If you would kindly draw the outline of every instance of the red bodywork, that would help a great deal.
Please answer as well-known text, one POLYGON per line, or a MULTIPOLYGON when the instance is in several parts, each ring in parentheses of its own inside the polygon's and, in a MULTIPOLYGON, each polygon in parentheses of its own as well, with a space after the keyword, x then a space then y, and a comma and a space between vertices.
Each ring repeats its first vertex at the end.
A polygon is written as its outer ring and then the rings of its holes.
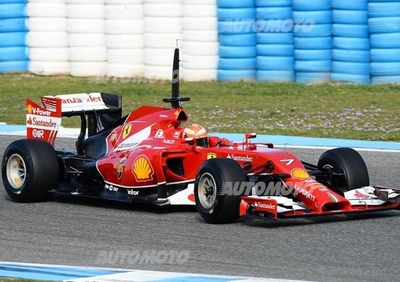
MULTIPOLYGON (((182 107, 169 108, 150 106, 142 106, 130 113, 121 124, 112 129, 98 144, 105 143, 105 153, 96 160, 96 169, 104 181, 104 193, 98 197, 119 199, 121 193, 130 197, 141 196, 146 189, 157 189, 158 199, 151 198, 151 201, 163 204, 195 204, 193 191, 194 183, 200 167, 207 160, 213 158, 230 158, 235 160, 248 175, 264 173, 263 166, 270 161, 273 165, 267 174, 284 174, 284 182, 292 192, 293 201, 289 198, 262 196, 241 196, 239 215, 274 218, 344 213, 393 209, 399 207, 399 191, 393 188, 381 187, 372 187, 373 193, 364 188, 356 189, 352 195, 340 195, 311 176, 302 161, 288 151, 274 148, 270 143, 249 142, 256 134, 244 134, 244 141, 224 143, 224 146, 216 146, 221 139, 217 136, 209 136, 210 147, 198 147, 193 140, 184 139, 182 123, 189 121, 182 107), (187 186, 168 192, 165 188, 183 184, 187 186)), ((46 97, 44 103, 48 107, 42 107, 28 100, 27 107, 28 138, 39 138, 31 133, 42 129, 46 134, 38 137, 53 143, 56 134, 51 127, 30 127, 29 123, 34 116, 49 120, 61 119, 60 99, 46 97)), ((88 103, 100 103, 101 99, 88 99, 88 103)), ((87 97, 102 97, 99 93, 87 97)), ((70 98, 64 104, 71 105, 70 98)), ((75 113, 73 108, 68 113, 75 113)))

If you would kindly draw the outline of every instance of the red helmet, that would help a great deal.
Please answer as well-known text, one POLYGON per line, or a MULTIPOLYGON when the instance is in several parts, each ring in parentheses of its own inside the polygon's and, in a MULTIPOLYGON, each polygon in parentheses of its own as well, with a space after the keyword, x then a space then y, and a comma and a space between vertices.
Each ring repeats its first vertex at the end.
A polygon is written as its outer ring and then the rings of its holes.
POLYGON ((197 146, 208 147, 208 134, 206 130, 202 125, 198 124, 189 124, 191 125, 187 125, 184 129, 184 137, 193 138, 196 140, 196 144, 197 146))

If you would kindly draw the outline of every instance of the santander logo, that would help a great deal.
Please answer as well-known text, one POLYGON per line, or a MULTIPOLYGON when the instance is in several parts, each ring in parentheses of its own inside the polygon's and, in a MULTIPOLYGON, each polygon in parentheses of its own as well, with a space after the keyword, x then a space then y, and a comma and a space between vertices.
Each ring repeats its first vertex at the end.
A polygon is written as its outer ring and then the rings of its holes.
POLYGON ((63 104, 75 104, 89 102, 102 102, 102 98, 99 96, 88 95, 86 101, 83 101, 85 100, 81 98, 83 97, 67 97, 69 98, 64 97, 60 97, 61 100, 63 104))

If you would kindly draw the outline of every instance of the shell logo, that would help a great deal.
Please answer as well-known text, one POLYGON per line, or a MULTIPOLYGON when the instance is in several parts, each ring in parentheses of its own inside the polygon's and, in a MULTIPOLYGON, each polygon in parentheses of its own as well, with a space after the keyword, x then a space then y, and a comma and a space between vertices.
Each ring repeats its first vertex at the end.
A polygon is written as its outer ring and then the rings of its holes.
POLYGON ((33 112, 33 108, 31 104, 30 104, 26 106, 26 110, 27 114, 32 114, 33 112))
POLYGON ((134 175, 136 179, 136 181, 140 181, 144 182, 145 181, 149 181, 153 180, 154 169, 153 168, 147 156, 143 155, 139 155, 136 159, 133 164, 132 168, 132 172, 134 175))
POLYGON ((292 177, 297 179, 304 180, 309 178, 310 176, 306 170, 301 168, 296 168, 291 171, 291 173, 292 177))
POLYGON ((130 124, 128 124, 124 126, 122 134, 122 138, 124 139, 130 134, 132 127, 132 125, 130 124))

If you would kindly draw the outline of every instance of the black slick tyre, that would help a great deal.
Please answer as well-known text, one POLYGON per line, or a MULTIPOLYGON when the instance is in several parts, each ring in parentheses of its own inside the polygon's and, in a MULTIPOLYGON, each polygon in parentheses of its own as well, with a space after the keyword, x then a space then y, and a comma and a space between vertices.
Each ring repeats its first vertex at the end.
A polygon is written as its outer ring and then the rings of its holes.
POLYGON ((320 157, 318 163, 318 168, 323 171, 330 173, 330 177, 326 178, 317 179, 329 187, 342 193, 353 189, 365 186, 369 186, 370 184, 369 176, 367 167, 361 155, 355 150, 351 148, 344 147, 342 148, 337 148, 326 151, 320 157), (342 170, 345 174, 342 176, 336 176, 334 172, 336 170, 342 170))
POLYGON ((52 145, 45 141, 36 139, 21 139, 10 144, 5 151, 2 160, 2 176, 4 187, 7 193, 14 201, 21 202, 36 202, 48 200, 53 194, 51 191, 56 188, 59 180, 59 167, 58 158, 52 145))
POLYGON ((201 216, 206 222, 214 224, 233 223, 239 218, 239 206, 241 201, 241 197, 236 195, 228 195, 220 193, 225 182, 241 182, 246 181, 246 176, 240 165, 235 161, 231 159, 219 158, 210 159, 203 163, 198 172, 195 182, 194 192, 196 205, 197 209, 201 216))

